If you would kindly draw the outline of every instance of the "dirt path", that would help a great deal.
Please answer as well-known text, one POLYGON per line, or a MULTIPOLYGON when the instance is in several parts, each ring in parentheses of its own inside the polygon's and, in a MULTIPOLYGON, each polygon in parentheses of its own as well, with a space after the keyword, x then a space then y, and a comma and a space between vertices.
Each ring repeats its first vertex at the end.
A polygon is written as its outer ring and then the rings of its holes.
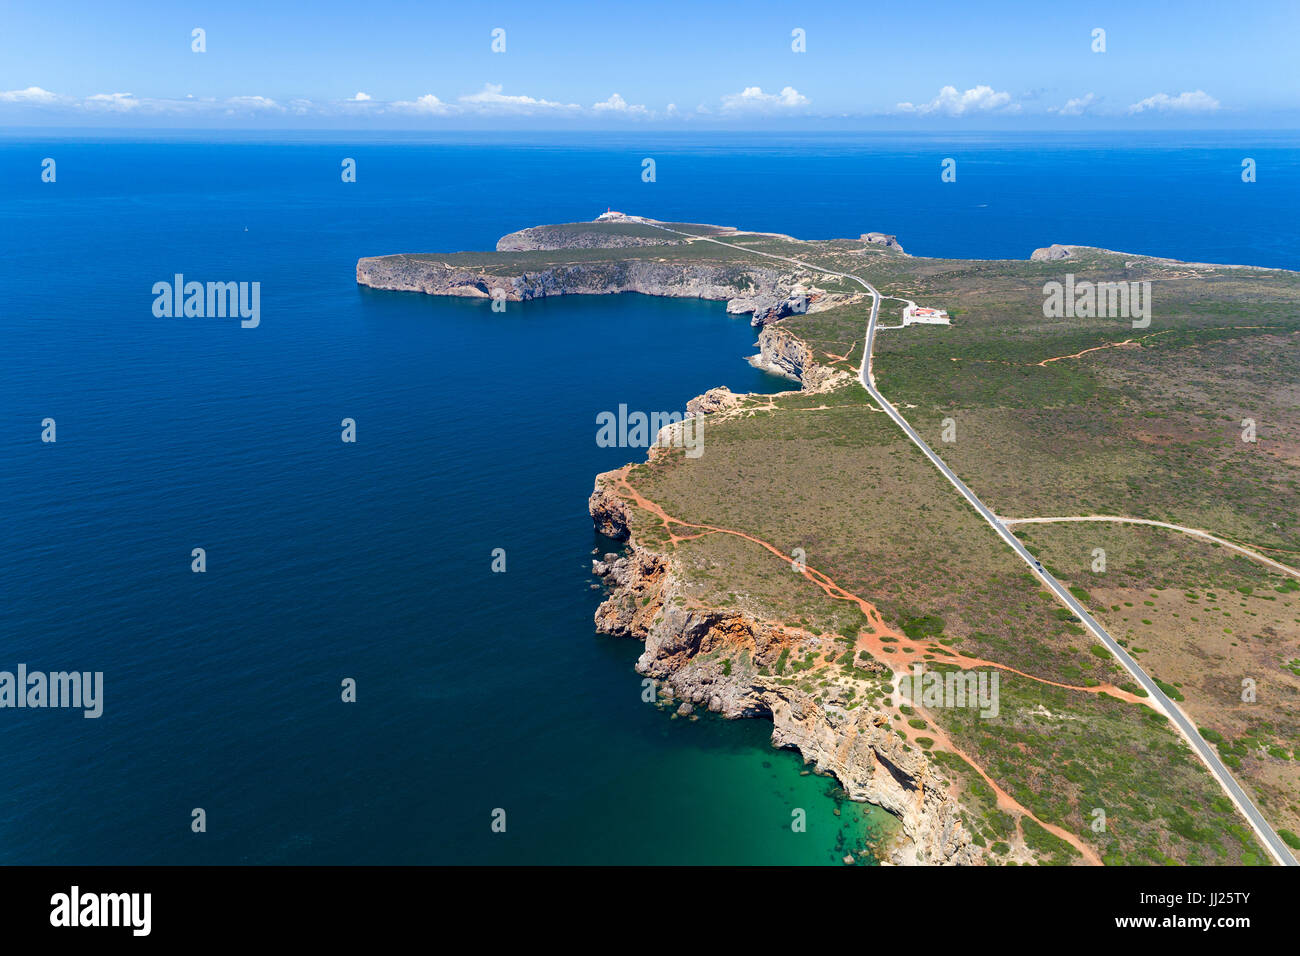
MULTIPOLYGON (((805 564, 805 569, 800 573, 834 599, 848 601, 859 607, 869 621, 871 632, 860 634, 856 649, 866 649, 880 662, 896 670, 891 661, 904 662, 898 655, 919 655, 908 660, 902 669, 926 654, 932 654, 936 662, 954 664, 963 669, 995 668, 1044 684, 1072 691, 1091 693, 1104 693, 1129 703, 1146 703, 1143 699, 1112 684, 1102 684, 1092 687, 1070 685, 1030 674, 1001 663, 970 656, 934 642, 915 640, 889 626, 874 605, 839 585, 824 572, 805 564), (893 653, 884 648, 896 648, 893 653)), ((615 487, 638 507, 661 520, 672 545, 711 533, 733 535, 758 545, 788 564, 793 560, 772 544, 742 531, 686 521, 667 514, 661 506, 645 497, 631 485, 626 476, 628 466, 616 473, 615 487), (685 535, 677 534, 672 529, 673 525, 696 529, 700 533, 685 535)))
MULTIPOLYGON (((950 357, 951 361, 964 361, 974 364, 1000 364, 1021 367, 1044 367, 1059 361, 1078 358, 1091 353, 1115 348, 1134 347, 1142 347, 1143 341, 1178 331, 1196 331, 1192 330, 1168 329, 1117 342, 1105 342, 1098 346, 1087 348, 1075 353, 1050 357, 1037 362, 1018 363, 1006 360, 976 359, 964 359, 960 357, 950 357)), ((1265 330, 1274 329, 1285 331, 1284 327, 1263 325, 1264 326, 1241 326, 1213 327, 1213 332, 1221 329, 1238 330, 1265 330)), ((892 326, 881 326, 881 328, 895 328, 892 326)))
MULTIPOLYGON (((1044 829, 1071 845, 1089 865, 1099 866, 1103 864, 1098 854, 1075 834, 1056 825, 1044 822, 1013 798, 1002 788, 966 753, 954 745, 950 738, 931 719, 930 726, 922 730, 907 726, 903 728, 909 743, 924 751, 915 741, 917 737, 926 736, 934 740, 936 744, 956 755, 975 771, 994 792, 998 808, 1017 817, 1027 817, 1044 829)), ((1023 831, 1019 831, 1019 820, 1016 825, 1023 841, 1023 831)), ((927 713, 924 709, 917 708, 918 712, 927 713)))
POLYGON ((1057 356, 1045 359, 1035 364, 1040 367, 1046 366, 1051 363, 1067 359, 1077 358, 1089 353, 1110 348, 1116 348, 1137 345, 1141 344, 1136 340, 1132 339, 1128 339, 1121 342, 1113 343, 1108 343, 1098 346, 1086 349, 1079 352, 1068 355, 1057 356))
MULTIPOLYGON (((1230 549, 1276 570, 1300 579, 1300 570, 1276 561, 1249 548, 1202 530, 1156 520, 1118 516, 1091 515, 1087 516, 1072 516, 1013 518, 999 518, 1005 525, 1026 524, 1105 522, 1151 526, 1172 530, 1230 549)), ((1283 549, 1266 549, 1280 551, 1283 549)))
MULTIPOLYGON (((853 602, 868 617, 870 632, 860 634, 853 650, 866 650, 876 659, 898 673, 890 659, 898 660, 905 672, 913 657, 905 663, 884 649, 889 646, 904 654, 921 655, 934 652, 937 645, 912 639, 888 626, 875 606, 838 585, 826 574, 806 564, 802 575, 817 585, 831 598, 853 602)), ((672 545, 714 533, 733 535, 758 545, 788 564, 792 560, 771 543, 741 531, 685 521, 668 514, 661 506, 642 495, 627 479, 628 465, 616 472, 614 488, 642 510, 653 515, 661 521, 672 545), (673 525, 696 529, 698 533, 680 535, 671 530, 673 525)), ((1046 830, 1073 846, 1090 865, 1102 865, 1099 856, 1076 835, 1058 826, 1042 821, 994 781, 982 767, 963 751, 936 725, 932 719, 924 735, 909 726, 904 731, 911 744, 916 736, 929 736, 972 768, 994 792, 1000 809, 1031 819, 1046 830)), ((1095 687, 1079 687, 1037 677, 996 662, 979 659, 942 647, 941 662, 952 663, 964 669, 995 668, 1059 688, 1090 693, 1105 693, 1131 703, 1144 703, 1137 696, 1108 684, 1095 687)))

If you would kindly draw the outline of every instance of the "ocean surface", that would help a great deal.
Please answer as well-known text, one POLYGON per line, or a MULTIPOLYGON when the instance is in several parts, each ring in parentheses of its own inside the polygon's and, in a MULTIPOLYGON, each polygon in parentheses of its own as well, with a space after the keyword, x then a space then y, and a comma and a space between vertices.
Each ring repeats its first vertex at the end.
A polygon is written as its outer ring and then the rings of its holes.
POLYGON ((833 863, 888 836, 892 822, 769 746, 767 721, 678 720, 642 702, 636 642, 596 636, 590 557, 612 545, 592 532, 585 505, 595 473, 643 458, 643 450, 597 448, 595 414, 613 409, 672 410, 711 386, 774 392, 789 384, 750 368, 754 330, 716 303, 627 296, 544 300, 493 313, 486 302, 375 292, 355 285, 356 258, 389 252, 491 249, 501 234, 538 223, 589 219, 609 207, 659 218, 723 223, 811 238, 892 232, 912 254, 1016 259, 1055 241, 1192 259, 1300 268, 1300 147, 1275 134, 820 136, 370 138, 65 134, 0 131, 0 329, 0 669, 103 671, 103 716, 87 720, 74 710, 0 709, 0 863, 833 863), (155 317, 152 286, 179 273, 191 280, 261 282, 261 325, 245 330, 237 319, 155 317), (939 181, 942 158, 958 159, 957 183, 939 181), (1256 159, 1258 182, 1240 182, 1242 158, 1256 159), (357 443, 340 441, 341 419, 356 420, 357 443), (357 183, 340 181, 343 158, 357 160, 357 183), (791 832, 792 809, 807 810, 807 833, 791 832), (40 182, 43 158, 56 160, 56 183, 40 182), (656 159, 657 182, 640 181, 644 157, 656 159), (207 572, 190 572, 195 547, 206 549, 207 572), (357 702, 340 701, 343 679, 356 680, 357 702), (494 548, 506 549, 507 572, 491 572, 494 548), (45 418, 56 420, 57 443, 40 441, 45 418), (191 832, 193 808, 206 811, 206 833, 191 832), (505 833, 491 830, 496 809, 506 811, 505 833))

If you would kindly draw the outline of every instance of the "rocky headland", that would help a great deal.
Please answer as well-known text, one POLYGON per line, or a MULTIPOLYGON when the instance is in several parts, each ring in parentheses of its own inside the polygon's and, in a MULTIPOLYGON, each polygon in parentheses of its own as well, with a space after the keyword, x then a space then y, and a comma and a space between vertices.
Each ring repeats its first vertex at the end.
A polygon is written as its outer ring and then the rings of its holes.
MULTIPOLYGON (((867 707, 845 708, 750 669, 731 671, 713 651, 723 647, 752 660, 757 668, 772 665, 802 634, 780 622, 760 621, 736 610, 704 608, 677 600, 683 583, 670 555, 650 549, 635 539, 628 503, 612 487, 620 471, 598 476, 588 505, 596 530, 626 545, 624 554, 611 553, 592 563, 608 594, 594 617, 599 632, 643 641, 637 671, 658 681, 661 698, 685 710, 705 708, 725 718, 760 717, 773 721, 772 745, 797 750, 818 772, 835 776, 851 799, 880 805, 901 820, 903 839, 886 850, 890 863, 965 864, 980 863, 981 853, 960 819, 960 808, 949 788, 938 784, 926 756, 894 733, 887 713, 867 707)), ((794 312, 813 312, 862 298, 857 292, 822 290, 797 268, 723 256, 688 255, 697 240, 612 215, 595 222, 532 227, 501 237, 494 259, 472 261, 465 255, 391 255, 359 259, 356 270, 358 283, 374 288, 522 302, 551 295, 600 295, 623 292, 726 301, 729 314, 748 314, 759 331, 755 366, 789 378, 804 392, 826 392, 853 376, 817 362, 810 346, 777 322, 794 312)), ((716 387, 686 403, 690 413, 724 416, 732 412, 745 397, 716 387)), ((896 236, 865 232, 857 242, 862 249, 902 255, 896 236)), ((766 236, 699 224, 671 224, 698 237, 766 236)))
MULTIPOLYGON (((659 682, 660 697, 684 706, 705 708, 725 718, 765 718, 773 721, 772 746, 796 750, 820 773, 833 775, 852 800, 869 802, 890 811, 902 823, 903 842, 888 848, 885 862, 896 864, 978 864, 982 857, 960 817, 960 806, 948 787, 938 782, 923 751, 909 747, 893 730, 888 712, 833 699, 820 704, 813 693, 757 672, 772 668, 782 653, 807 636, 783 623, 757 620, 739 611, 701 607, 683 599, 681 579, 671 557, 637 542, 628 503, 614 488, 623 470, 598 475, 588 506, 597 532, 626 544, 625 554, 610 553, 593 562, 593 572, 602 580, 608 595, 594 616, 598 632, 641 640, 646 647, 635 665, 638 672, 659 682), (742 670, 722 663, 735 658, 748 658, 755 667, 742 670)), ((769 325, 759 333, 760 354, 750 362, 797 380, 805 391, 818 392, 834 387, 846 374, 817 363, 809 346, 780 325, 769 325)), ((721 386, 688 401, 688 413, 726 415, 744 398, 721 386)), ((872 664, 881 675, 889 672, 882 664, 872 664)))
MULTIPOLYGON (((670 224, 692 231, 692 239, 633 221, 607 221, 531 227, 503 236, 496 245, 499 256, 489 263, 463 253, 442 255, 401 254, 359 258, 356 267, 357 283, 376 289, 520 302, 554 295, 602 295, 631 292, 648 295, 725 301, 730 314, 750 314, 752 324, 760 327, 794 313, 826 309, 845 300, 845 295, 821 291, 796 277, 796 269, 725 255, 708 255, 723 246, 699 247, 698 239, 712 237, 729 238, 759 235, 706 224, 670 224), (647 249, 645 254, 631 256, 618 250, 647 249), (661 247, 663 256, 651 253, 661 247)), ((863 236, 862 246, 894 246, 863 236)))
POLYGON ((611 553, 592 563, 609 594, 594 616, 599 632, 641 640, 645 646, 635 669, 658 682, 663 699, 705 708, 727 719, 759 717, 773 721, 772 745, 797 750, 818 772, 833 775, 851 799, 881 806, 900 819, 905 842, 887 849, 886 862, 898 864, 976 864, 982 859, 960 817, 960 807, 946 785, 937 782, 924 752, 906 746, 893 729, 887 712, 868 707, 846 708, 847 701, 832 699, 822 702, 795 686, 758 672, 771 669, 782 653, 807 636, 781 623, 756 620, 738 611, 698 607, 682 600, 681 581, 670 557, 636 542, 627 503, 612 487, 622 472, 599 475, 588 505, 597 531, 628 544, 625 555, 611 553), (753 661, 754 669, 731 668, 723 661, 743 657, 753 661))

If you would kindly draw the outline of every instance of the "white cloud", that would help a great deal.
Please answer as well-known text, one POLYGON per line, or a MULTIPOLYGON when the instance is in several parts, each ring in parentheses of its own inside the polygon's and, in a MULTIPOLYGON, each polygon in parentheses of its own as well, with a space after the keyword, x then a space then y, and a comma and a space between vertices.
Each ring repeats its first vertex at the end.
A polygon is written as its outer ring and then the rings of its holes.
POLYGON ((554 101, 529 95, 507 94, 500 84, 487 84, 480 90, 446 102, 431 92, 408 100, 384 101, 360 90, 350 97, 319 100, 292 98, 279 101, 259 94, 219 97, 180 94, 174 98, 138 96, 128 92, 66 95, 35 87, 0 92, 0 107, 7 115, 16 110, 55 109, 82 115, 153 117, 239 117, 264 119, 296 117, 348 117, 404 114, 411 118, 440 116, 489 118, 509 115, 612 122, 674 119, 690 121, 693 116, 795 111, 807 106, 810 100, 787 85, 778 93, 765 93, 761 87, 750 87, 737 94, 722 97, 719 105, 691 107, 673 103, 662 110, 631 102, 616 91, 603 100, 584 105, 554 101))
POLYGON ((23 90, 0 91, 0 102, 5 102, 35 104, 51 104, 64 99, 58 95, 34 85, 23 90))
POLYGON ((1090 92, 1082 97, 1071 98, 1062 107, 1049 107, 1047 111, 1063 116, 1081 116, 1097 101, 1094 93, 1090 92))
POLYGON ((1129 114, 1135 114, 1150 110, 1162 112, 1211 112, 1220 109, 1220 102, 1200 89, 1192 92, 1183 92, 1174 98, 1162 92, 1146 98, 1128 107, 1129 114))
MULTIPOLYGON (((223 102, 229 111, 244 109, 255 111, 281 111, 285 108, 272 99, 258 95, 230 97, 223 102)), ((299 103, 310 101, 295 101, 299 103)))
POLYGON ((582 109, 576 104, 564 104, 523 95, 507 95, 502 92, 502 85, 487 83, 480 92, 459 97, 461 103, 478 110, 489 110, 516 113, 528 113, 558 111, 574 111, 582 109))
POLYGON ((785 87, 777 94, 765 94, 759 86, 746 87, 740 94, 729 94, 722 97, 723 108, 727 110, 736 110, 765 111, 800 108, 809 104, 810 100, 789 85, 785 87))
MULTIPOLYGON (((230 115, 254 113, 285 113, 286 108, 274 100, 260 95, 239 96, 219 99, 211 97, 196 98, 191 93, 182 98, 160 98, 138 97, 128 92, 99 93, 81 97, 57 94, 35 86, 24 90, 0 91, 0 104, 16 104, 19 108, 30 107, 52 106, 71 111, 144 115, 212 113, 230 115)), ((295 113, 306 114, 316 111, 316 106, 309 100, 297 99, 290 102, 289 107, 295 113)))
POLYGON ((607 100, 593 104, 592 110, 596 112, 615 112, 625 114, 645 114, 649 111, 642 105, 630 105, 617 93, 613 93, 607 100))
POLYGON ((451 112, 453 108, 432 94, 426 94, 413 101, 396 101, 389 104, 390 108, 399 111, 405 111, 441 115, 451 112))
POLYGON ((97 94, 87 97, 84 102, 84 106, 93 109, 102 109, 114 111, 126 111, 138 109, 142 102, 130 93, 113 93, 111 94, 97 94))
POLYGON ((1020 108, 1018 104, 1013 104, 1009 93, 995 91, 989 86, 983 84, 960 93, 953 85, 945 85, 931 102, 915 105, 910 102, 897 103, 897 109, 903 112, 925 114, 938 112, 951 116, 959 116, 969 112, 986 112, 998 110, 1017 112, 1020 108))

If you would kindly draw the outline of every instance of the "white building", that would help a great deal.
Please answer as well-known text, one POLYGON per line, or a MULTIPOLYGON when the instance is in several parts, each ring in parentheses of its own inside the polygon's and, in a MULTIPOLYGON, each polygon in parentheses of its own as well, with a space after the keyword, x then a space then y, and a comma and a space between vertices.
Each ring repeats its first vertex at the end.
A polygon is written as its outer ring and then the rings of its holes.
POLYGON ((947 312, 943 310, 910 305, 903 310, 903 325, 918 324, 950 324, 950 320, 947 312))

